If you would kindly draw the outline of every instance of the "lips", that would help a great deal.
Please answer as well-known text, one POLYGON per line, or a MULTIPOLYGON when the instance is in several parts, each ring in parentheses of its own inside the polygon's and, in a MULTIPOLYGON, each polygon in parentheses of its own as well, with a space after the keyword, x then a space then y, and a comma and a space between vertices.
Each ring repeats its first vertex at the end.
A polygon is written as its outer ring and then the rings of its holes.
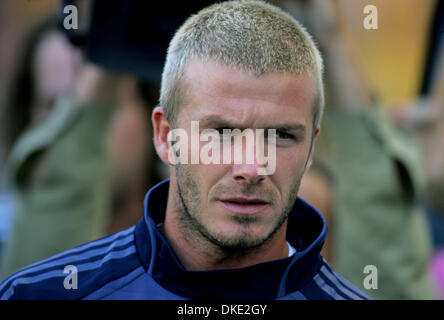
POLYGON ((270 204, 270 203, 264 200, 257 198, 230 198, 226 199, 220 200, 221 204, 227 209, 233 213, 238 214, 251 215, 256 214, 260 212, 270 204))

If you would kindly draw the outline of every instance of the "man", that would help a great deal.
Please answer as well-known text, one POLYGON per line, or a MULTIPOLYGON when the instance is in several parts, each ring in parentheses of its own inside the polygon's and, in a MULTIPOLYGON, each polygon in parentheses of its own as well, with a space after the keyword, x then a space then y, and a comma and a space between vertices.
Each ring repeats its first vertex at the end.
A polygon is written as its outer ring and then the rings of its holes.
POLYGON ((4 299, 205 299, 367 299, 365 295, 331 269, 319 254, 327 233, 325 221, 318 211, 296 196, 303 174, 310 166, 315 137, 319 134, 323 107, 322 66, 321 56, 307 32, 292 18, 275 7, 259 1, 230 1, 211 6, 190 17, 176 33, 170 44, 162 78, 160 105, 153 111, 154 143, 159 157, 170 166, 170 180, 162 182, 149 191, 145 200, 145 217, 135 226, 110 236, 75 248, 21 270, 4 281, 0 287, 0 296, 4 299), (188 161, 203 147, 202 134, 211 131, 214 139, 209 143, 214 147, 232 139, 231 129, 251 129, 257 137, 262 130, 276 138, 264 146, 256 141, 245 147, 247 157, 254 153, 252 162, 195 163, 188 161), (184 163, 176 161, 179 156, 183 160, 183 149, 178 151, 171 142, 171 133, 180 132, 192 137, 194 120, 199 124, 200 141, 185 143, 190 149, 184 163), (270 153, 267 166, 257 158, 257 149, 265 148, 270 153))

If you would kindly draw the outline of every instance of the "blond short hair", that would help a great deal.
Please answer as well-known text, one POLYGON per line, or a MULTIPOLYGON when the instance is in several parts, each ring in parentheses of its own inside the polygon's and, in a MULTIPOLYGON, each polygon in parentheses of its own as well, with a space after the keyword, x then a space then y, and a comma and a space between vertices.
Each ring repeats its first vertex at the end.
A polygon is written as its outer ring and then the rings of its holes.
POLYGON ((321 55, 311 37, 302 25, 289 15, 280 9, 262 1, 248 0, 222 2, 212 5, 189 17, 177 31, 170 43, 162 76, 160 99, 160 105, 163 109, 169 122, 174 125, 178 109, 183 103, 180 82, 183 76, 186 63, 192 58, 198 58, 204 61, 211 59, 231 67, 251 72, 258 76, 268 73, 279 72, 289 72, 297 75, 305 73, 313 75, 317 80, 317 91, 313 108, 314 128, 319 124, 322 117, 324 105, 324 91, 322 78, 323 70, 323 63, 321 55))

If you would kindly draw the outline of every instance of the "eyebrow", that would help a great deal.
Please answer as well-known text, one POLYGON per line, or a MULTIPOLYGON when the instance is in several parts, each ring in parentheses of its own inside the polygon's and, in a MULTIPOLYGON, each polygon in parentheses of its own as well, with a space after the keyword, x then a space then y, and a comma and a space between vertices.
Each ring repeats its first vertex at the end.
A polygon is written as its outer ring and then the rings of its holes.
MULTIPOLYGON (((221 118, 217 116, 208 116, 202 121, 201 126, 208 126, 233 128, 244 129, 246 128, 244 126, 221 118)), ((294 132, 300 134, 305 134, 306 126, 302 124, 298 123, 289 123, 285 122, 287 123, 282 123, 274 125, 270 125, 262 129, 274 129, 282 131, 290 132, 294 132)))

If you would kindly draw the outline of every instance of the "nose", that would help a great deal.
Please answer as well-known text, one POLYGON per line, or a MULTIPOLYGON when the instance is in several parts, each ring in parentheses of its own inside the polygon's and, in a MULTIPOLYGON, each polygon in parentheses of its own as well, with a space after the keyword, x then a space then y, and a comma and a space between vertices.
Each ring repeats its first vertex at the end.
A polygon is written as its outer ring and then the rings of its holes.
MULTIPOLYGON (((242 143, 242 163, 234 163, 232 167, 232 176, 234 180, 241 181, 243 180, 249 182, 255 183, 262 181, 266 176, 259 174, 259 170, 258 170, 261 166, 257 160, 256 153, 256 147, 257 149, 255 138, 254 142, 247 140, 245 144, 242 143), (247 146, 248 142, 251 144, 247 146)), ((233 151, 240 150, 235 147, 233 151)))
POLYGON ((257 163, 255 164, 237 164, 233 165, 232 171, 232 175, 235 180, 240 181, 256 182, 255 183, 262 181, 265 177, 263 175, 259 175, 258 172, 258 167, 257 163))

